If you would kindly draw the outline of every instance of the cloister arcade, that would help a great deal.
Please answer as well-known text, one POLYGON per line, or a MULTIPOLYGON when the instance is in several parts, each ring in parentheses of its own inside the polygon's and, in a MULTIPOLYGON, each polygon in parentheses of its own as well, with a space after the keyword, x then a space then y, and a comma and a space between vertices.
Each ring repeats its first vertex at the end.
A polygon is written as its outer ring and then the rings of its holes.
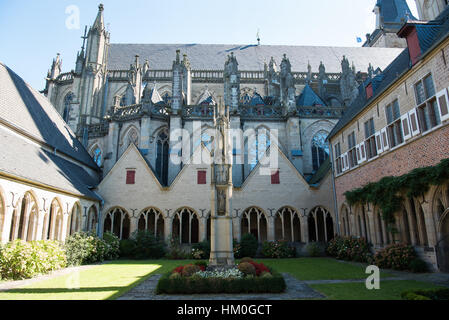
POLYGON ((349 235, 366 238, 376 248, 381 248, 392 243, 402 243, 413 245, 419 256, 437 265, 441 271, 449 271, 449 184, 437 186, 433 186, 422 195, 416 198, 410 198, 404 195, 400 210, 395 213, 395 223, 389 225, 385 222, 380 209, 371 204, 352 206, 345 204, 340 208, 339 221, 342 235, 349 235))

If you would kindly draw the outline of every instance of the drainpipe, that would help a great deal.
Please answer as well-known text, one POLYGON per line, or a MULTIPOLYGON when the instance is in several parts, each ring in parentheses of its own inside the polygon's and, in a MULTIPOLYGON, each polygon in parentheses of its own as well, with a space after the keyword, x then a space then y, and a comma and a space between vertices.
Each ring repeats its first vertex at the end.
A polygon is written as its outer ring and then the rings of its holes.
POLYGON ((337 229, 337 234, 340 235, 341 235, 340 230, 340 224, 338 208, 336 193, 335 181, 334 162, 333 155, 334 155, 331 143, 328 141, 329 148, 330 152, 331 165, 332 179, 332 183, 334 202, 334 207, 336 219, 337 229))

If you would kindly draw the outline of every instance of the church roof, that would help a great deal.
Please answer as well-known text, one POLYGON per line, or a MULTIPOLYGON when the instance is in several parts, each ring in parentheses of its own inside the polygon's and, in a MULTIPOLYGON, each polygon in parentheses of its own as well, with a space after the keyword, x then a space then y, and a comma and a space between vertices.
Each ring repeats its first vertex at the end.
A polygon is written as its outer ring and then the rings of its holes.
POLYGON ((297 106, 318 106, 316 105, 326 106, 325 102, 320 98, 308 84, 306 84, 302 92, 298 98, 297 99, 297 106))
POLYGON ((37 91, 28 86, 17 74, 0 62, 0 124, 0 171, 11 176, 47 186, 63 191, 93 199, 99 200, 98 196, 89 188, 94 187, 99 182, 81 167, 81 163, 97 171, 99 169, 91 157, 49 101, 37 91), (64 153, 64 158, 59 155, 64 153))
MULTIPOLYGON (((407 48, 382 72, 380 81, 373 81, 373 96, 369 99, 366 98, 366 92, 364 86, 366 82, 359 87, 359 95, 348 109, 329 135, 328 140, 334 136, 349 123, 374 100, 393 84, 405 72, 412 68, 412 65, 408 48, 407 48)), ((421 59, 443 40, 449 37, 449 6, 433 21, 427 23, 428 27, 420 35, 427 38, 419 38, 422 53, 419 59, 421 59)), ((424 26, 420 23, 417 29, 424 26)), ((412 21, 410 25, 416 25, 412 21)))
POLYGON ((6 66, 0 62, 0 121, 5 122, 29 135, 52 148, 94 169, 98 171, 98 167, 70 128, 65 122, 49 100, 26 83, 19 76, 6 66))
POLYGON ((252 71, 264 71, 264 63, 269 63, 272 56, 279 64, 285 53, 292 64, 292 70, 297 72, 306 71, 309 61, 313 70, 318 70, 321 60, 329 73, 341 73, 341 61, 344 56, 355 63, 357 70, 366 70, 370 63, 374 66, 384 69, 392 60, 398 56, 402 49, 390 48, 344 47, 309 46, 263 45, 236 45, 214 44, 111 44, 109 49, 108 70, 127 70, 134 61, 136 55, 149 60, 154 69, 161 70, 171 70, 175 57, 176 49, 187 55, 193 70, 223 70, 228 55, 233 51, 239 63, 239 70, 252 71))
POLYGON ((407 0, 378 0, 376 5, 380 8, 380 14, 383 19, 383 23, 399 23, 401 24, 408 20, 416 20, 411 11, 406 1, 407 0))

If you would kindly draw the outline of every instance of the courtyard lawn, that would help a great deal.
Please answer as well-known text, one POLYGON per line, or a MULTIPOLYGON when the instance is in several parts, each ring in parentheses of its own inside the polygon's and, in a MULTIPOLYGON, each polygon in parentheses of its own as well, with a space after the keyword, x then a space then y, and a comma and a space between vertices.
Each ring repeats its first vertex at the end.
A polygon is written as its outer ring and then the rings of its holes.
POLYGON ((310 285, 310 287, 322 293, 327 296, 327 299, 336 300, 401 300, 401 293, 405 291, 416 289, 428 289, 443 288, 432 284, 424 282, 420 282, 412 280, 391 280, 387 281, 380 281, 380 290, 369 290, 365 287, 365 283, 348 283, 326 284, 318 284, 310 285))
POLYGON ((191 261, 175 261, 161 260, 139 261, 119 260, 99 265, 95 265, 88 269, 75 273, 60 276, 50 279, 37 282, 23 287, 12 289, 6 292, 0 292, 0 300, 98 300, 115 299, 134 287, 139 284, 153 274, 164 273, 169 271, 180 265, 188 263, 191 261))
MULTIPOLYGON (((179 266, 194 262, 190 260, 149 260, 141 261, 119 260, 99 265, 95 265, 75 273, 55 277, 51 279, 38 281, 26 286, 10 290, 6 292, 0 292, 0 300, 97 300, 116 299, 154 274, 162 274, 170 271, 179 266)), ((340 262, 331 258, 296 258, 283 260, 269 259, 254 259, 273 268, 282 273, 288 273, 300 280, 333 280, 366 279, 367 275, 364 266, 340 262)), ((401 292, 412 289, 431 288, 437 287, 429 283, 405 280, 385 280, 380 282, 381 290, 367 290, 364 283, 312 284, 311 287, 324 294, 330 299, 400 299, 401 292)), ((385 273, 380 273, 383 278, 391 276, 385 273)))
MULTIPOLYGON (((342 262, 331 258, 297 258, 293 259, 255 259, 273 268, 282 273, 288 273, 300 280, 333 280, 356 279, 364 279, 368 276, 365 272, 365 267, 342 262)), ((381 273, 381 278, 388 277, 392 277, 392 275, 382 272, 381 273)))

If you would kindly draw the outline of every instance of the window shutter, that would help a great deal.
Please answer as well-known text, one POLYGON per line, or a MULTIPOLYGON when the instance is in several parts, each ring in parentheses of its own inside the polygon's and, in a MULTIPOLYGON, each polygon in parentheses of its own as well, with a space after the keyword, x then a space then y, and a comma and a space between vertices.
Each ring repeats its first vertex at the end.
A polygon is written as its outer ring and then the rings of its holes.
POLYGON ((126 179, 126 183, 127 185, 131 185, 135 184, 135 173, 137 173, 133 170, 128 170, 127 172, 126 179))
POLYGON ((448 98, 447 89, 444 89, 442 90, 436 94, 437 98, 439 112, 440 114, 440 118, 442 122, 448 119, 449 119, 448 100, 448 98))
POLYGON ((346 152, 345 155, 345 167, 347 171, 349 168, 349 161, 348 152, 346 152))
POLYGON ((410 121, 411 132, 413 136, 415 136, 419 134, 420 132, 419 124, 417 114, 417 108, 413 109, 408 113, 410 121))
POLYGON ((383 128, 381 131, 381 134, 383 143, 383 147, 384 151, 390 150, 389 149, 389 142, 388 137, 387 128, 383 128))
POLYGON ((356 146, 356 150, 357 160, 360 164, 361 159, 361 155, 360 144, 356 146))
POLYGON ((383 152, 383 148, 382 141, 381 132, 376 132, 375 134, 376 146, 378 155, 379 154, 383 152))
POLYGON ((367 156, 366 153, 366 142, 362 142, 364 143, 361 143, 360 147, 361 155, 361 162, 362 162, 366 161, 367 156))
POLYGON ((412 134, 410 129, 409 118, 408 113, 407 113, 401 116, 401 127, 404 140, 407 140, 411 138, 412 134))
POLYGON ((273 172, 271 176, 271 184, 280 184, 280 173, 278 169, 277 171, 273 172))
POLYGON ((206 171, 198 171, 197 174, 197 184, 201 185, 203 184, 207 184, 207 182, 206 175, 207 175, 206 171))

